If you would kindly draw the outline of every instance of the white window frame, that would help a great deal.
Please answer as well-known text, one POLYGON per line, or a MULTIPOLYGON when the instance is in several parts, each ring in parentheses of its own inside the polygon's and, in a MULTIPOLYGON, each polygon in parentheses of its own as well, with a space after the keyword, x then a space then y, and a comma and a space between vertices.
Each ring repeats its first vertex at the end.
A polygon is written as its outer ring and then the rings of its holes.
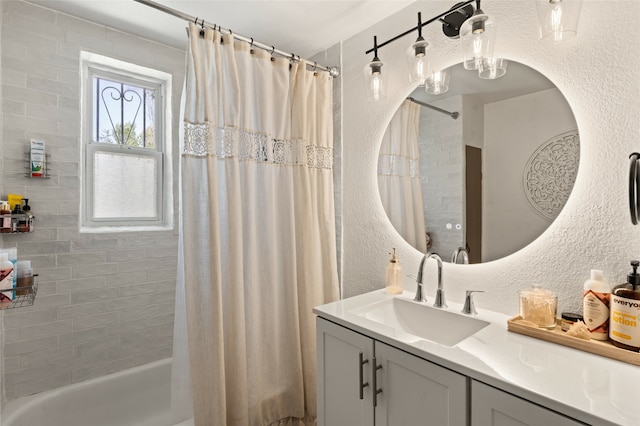
MULTIPOLYGON (((171 103, 172 75, 165 72, 133 64, 90 52, 81 51, 81 72, 82 80, 81 109, 82 121, 81 138, 82 144, 80 166, 82 187, 80 205, 80 232, 94 233, 105 232, 154 231, 173 229, 173 191, 171 125, 171 103), (101 152, 154 158, 157 165, 157 217, 149 218, 124 217, 116 219, 102 219, 93 217, 94 155, 101 152), (142 148, 95 142, 93 112, 96 94, 93 88, 93 80, 96 76, 156 90, 155 148, 142 148)), ((135 200, 116 200, 130 206, 135 210, 135 200)))

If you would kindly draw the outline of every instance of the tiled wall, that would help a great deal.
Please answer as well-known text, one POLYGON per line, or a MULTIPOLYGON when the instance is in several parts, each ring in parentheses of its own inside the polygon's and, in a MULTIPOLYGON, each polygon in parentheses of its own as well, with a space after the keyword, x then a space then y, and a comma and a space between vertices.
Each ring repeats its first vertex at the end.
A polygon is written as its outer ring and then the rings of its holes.
MULTIPOLYGON (((4 312, 4 370, 5 398, 11 399, 95 377, 170 356, 172 347, 173 311, 177 257, 177 231, 161 232, 100 234, 79 234, 78 227, 80 184, 79 168, 80 150, 80 101, 79 51, 85 50, 173 73, 173 110, 178 111, 184 68, 184 52, 20 1, 3 1, 1 51, 2 57, 3 129, 0 147, 3 163, 1 187, 2 198, 9 192, 26 195, 37 219, 36 231, 31 234, 7 235, 0 239, 1 246, 18 246, 18 259, 30 259, 39 278, 39 290, 34 306, 4 312), (39 180, 22 177, 24 154, 30 138, 44 139, 51 158, 51 180, 39 180)), ((174 156, 178 145, 178 114, 174 113, 173 137, 174 156)), ((173 189, 177 194, 177 169, 173 189)), ((135 209, 135 200, 121 200, 131 204, 135 209)))
POLYGON ((459 95, 432 104, 449 111, 457 111, 461 113, 459 119, 453 121, 450 116, 425 108, 420 108, 420 127, 419 134, 420 158, 420 169, 424 198, 425 224, 430 236, 432 245, 429 251, 437 252, 447 261, 458 247, 463 246, 464 238, 464 218, 462 192, 464 185, 464 158, 462 99, 459 95), (447 224, 451 224, 451 229, 447 229, 447 224), (459 230, 456 225, 462 225, 459 230))

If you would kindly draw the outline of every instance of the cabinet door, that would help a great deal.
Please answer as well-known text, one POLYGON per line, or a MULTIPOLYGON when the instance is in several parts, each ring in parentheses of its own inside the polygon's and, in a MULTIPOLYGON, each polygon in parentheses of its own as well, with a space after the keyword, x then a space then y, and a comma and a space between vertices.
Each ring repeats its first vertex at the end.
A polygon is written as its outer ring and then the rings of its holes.
POLYGON ((372 361, 374 347, 373 340, 369 338, 317 317, 317 382, 318 426, 374 426, 374 416, 371 379, 372 361), (370 385, 363 387, 361 400, 360 395, 361 381, 370 385), (366 363, 360 366, 360 356, 366 363))
POLYGON ((476 381, 472 381, 471 406, 471 426, 578 426, 584 424, 510 394, 476 381))
POLYGON ((383 367, 377 371, 378 388, 383 390, 377 395, 376 426, 412 426, 427 425, 450 426, 467 426, 467 378, 459 374, 382 343, 375 341, 375 353, 377 364, 383 367))

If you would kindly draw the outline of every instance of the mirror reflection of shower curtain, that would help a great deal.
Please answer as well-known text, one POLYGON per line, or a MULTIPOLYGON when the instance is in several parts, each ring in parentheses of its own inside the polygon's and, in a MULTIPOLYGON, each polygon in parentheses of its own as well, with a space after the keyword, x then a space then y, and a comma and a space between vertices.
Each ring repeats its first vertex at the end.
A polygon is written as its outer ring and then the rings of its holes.
POLYGON ((285 58, 271 58, 269 52, 257 49, 250 53, 249 44, 207 28, 199 38, 200 28, 190 23, 190 38, 184 100, 184 143, 181 150, 181 208, 178 286, 175 331, 187 335, 175 336, 174 354, 180 356, 178 345, 188 344, 188 362, 173 361, 173 383, 180 386, 180 375, 190 374, 195 426, 313 425, 316 417, 316 387, 315 320, 312 307, 338 299, 338 283, 333 192, 333 152, 332 78, 325 72, 307 71, 304 64, 294 63, 285 58))
POLYGON ((384 208, 391 222, 400 235, 410 244, 422 252, 427 252, 426 231, 424 213, 424 206, 420 174, 418 140, 420 112, 420 106, 409 100, 405 100, 393 117, 384 134, 379 157, 378 172, 378 178, 379 190, 384 208))

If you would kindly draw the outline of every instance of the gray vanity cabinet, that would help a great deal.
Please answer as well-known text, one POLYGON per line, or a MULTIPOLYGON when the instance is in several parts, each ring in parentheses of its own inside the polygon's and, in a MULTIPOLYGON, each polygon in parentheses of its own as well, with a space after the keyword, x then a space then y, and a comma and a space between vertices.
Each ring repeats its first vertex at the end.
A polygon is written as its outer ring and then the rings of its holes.
POLYGON ((466 377, 340 326, 318 318, 317 323, 318 377, 318 426, 418 426, 422 425, 467 426, 467 381, 466 377))
POLYGON ((576 421, 510 394, 476 381, 472 381, 471 390, 471 426, 580 426, 585 424, 576 421))

